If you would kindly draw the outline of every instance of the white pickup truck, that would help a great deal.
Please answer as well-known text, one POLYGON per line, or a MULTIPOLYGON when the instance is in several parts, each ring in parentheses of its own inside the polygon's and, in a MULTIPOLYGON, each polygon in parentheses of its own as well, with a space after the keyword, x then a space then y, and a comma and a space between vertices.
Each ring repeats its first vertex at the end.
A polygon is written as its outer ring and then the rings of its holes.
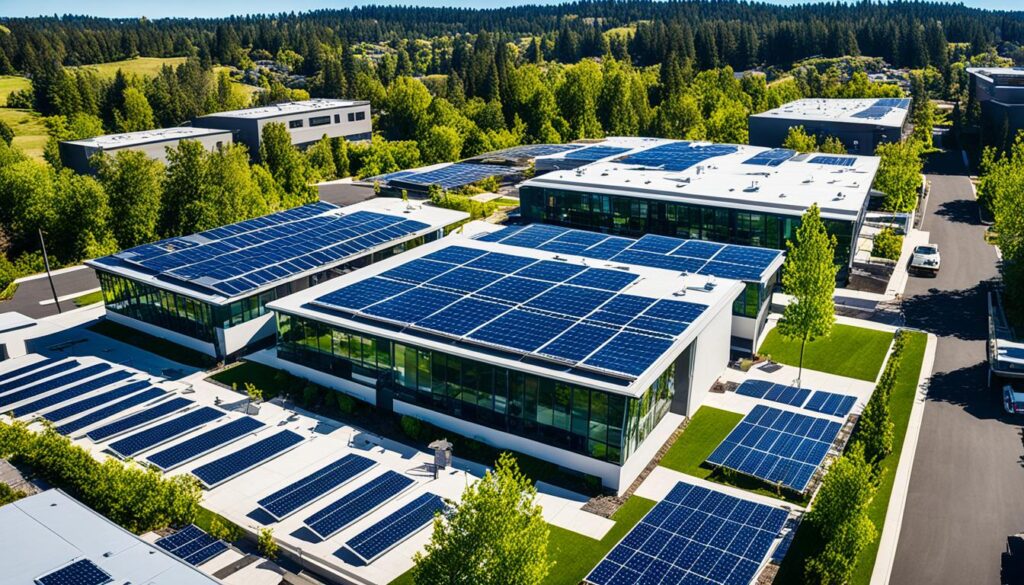
POLYGON ((928 244, 915 247, 911 258, 909 267, 911 271, 927 272, 933 275, 937 274, 939 270, 941 261, 938 246, 937 244, 928 244))

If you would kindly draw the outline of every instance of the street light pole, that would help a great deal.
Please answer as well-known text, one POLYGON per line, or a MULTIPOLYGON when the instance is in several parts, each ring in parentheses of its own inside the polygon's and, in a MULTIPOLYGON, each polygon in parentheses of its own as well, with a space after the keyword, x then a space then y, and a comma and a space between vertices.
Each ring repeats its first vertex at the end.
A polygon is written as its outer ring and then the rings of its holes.
POLYGON ((38 231, 44 260, 44 263, 51 290, 58 313, 62 313, 52 276, 46 248, 42 230, 39 227, 38 231))

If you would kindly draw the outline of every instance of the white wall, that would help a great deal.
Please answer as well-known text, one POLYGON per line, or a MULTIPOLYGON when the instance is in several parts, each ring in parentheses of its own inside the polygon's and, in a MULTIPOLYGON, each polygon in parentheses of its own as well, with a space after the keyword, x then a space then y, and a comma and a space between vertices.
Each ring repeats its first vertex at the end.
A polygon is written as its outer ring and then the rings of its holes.
POLYGON ((376 404, 376 393, 375 388, 331 375, 327 373, 286 360, 277 358, 276 347, 265 351, 256 352, 247 356, 246 359, 286 371, 294 375, 313 382, 327 388, 337 390, 374 405, 376 404))
POLYGON ((232 354, 253 342, 276 334, 276 320, 273 312, 269 310, 267 314, 231 327, 227 329, 216 328, 220 344, 224 349, 226 355, 232 354))
POLYGON ((104 316, 111 321, 175 343, 195 350, 209 356, 217 358, 216 349, 213 343, 206 342, 166 329, 110 311, 106 311, 104 316))
POLYGON ((731 313, 731 306, 726 305, 721 308, 694 343, 693 370, 690 385, 690 391, 686 415, 691 417, 704 401, 711 387, 728 365, 730 344, 730 334, 733 317, 731 313))
POLYGON ((732 315, 731 324, 732 322, 731 335, 738 337, 753 340, 755 335, 756 320, 745 316, 732 315))

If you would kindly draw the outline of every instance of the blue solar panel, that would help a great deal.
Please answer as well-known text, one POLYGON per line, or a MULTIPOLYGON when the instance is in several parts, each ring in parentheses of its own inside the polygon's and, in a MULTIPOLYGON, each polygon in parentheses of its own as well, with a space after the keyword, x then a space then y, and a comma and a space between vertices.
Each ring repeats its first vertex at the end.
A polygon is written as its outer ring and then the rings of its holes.
MULTIPOLYGON (((63 434, 71 434, 86 427, 107 419, 135 406, 163 397, 167 394, 158 388, 152 388, 143 391, 74 419, 57 427, 57 431, 63 434)), ((176 409, 182 408, 192 402, 186 399, 176 399, 181 401, 176 409)), ((144 410, 142 414, 148 412, 144 410)))
POLYGON ((200 426, 223 416, 224 412, 216 408, 205 406, 192 411, 109 444, 109 449, 123 458, 131 457, 143 451, 150 449, 194 430, 200 426))
POLYGON ((566 330, 575 323, 571 320, 517 309, 513 309, 469 335, 470 339, 504 348, 511 348, 529 352, 534 351, 566 330))
POLYGON ((744 161, 743 164, 758 165, 775 167, 797 155, 796 151, 788 149, 778 148, 762 152, 744 161))
POLYGON ((462 336, 481 326, 509 310, 508 305, 471 298, 464 298, 449 307, 438 312, 425 319, 417 322, 415 326, 450 335, 462 336))
POLYGON ((154 544, 162 549, 192 565, 197 566, 213 558, 226 550, 227 546, 224 542, 204 532, 193 524, 172 535, 157 540, 154 544))
POLYGON ((488 242, 498 242, 518 232, 523 228, 520 226, 506 226, 496 231, 476 236, 475 239, 479 241, 488 242))
POLYGON ((560 336, 540 349, 538 353, 547 356, 574 362, 579 362, 599 348, 617 333, 616 329, 583 323, 579 323, 573 326, 560 336))
POLYGON ((524 269, 517 272, 516 276, 554 282, 563 282, 584 271, 586 267, 578 265, 555 261, 545 260, 535 263, 524 269))
POLYGON ((106 386, 116 383, 131 377, 134 373, 123 370, 118 370, 69 387, 65 389, 45 396, 36 400, 12 409, 15 416, 19 417, 46 409, 106 386))
POLYGON ((601 145, 595 145, 571 152, 567 153, 564 157, 565 159, 591 162, 621 154, 631 150, 630 148, 601 145))
POLYGON ((318 512, 305 519, 304 524, 316 535, 325 540, 377 508, 413 484, 413 480, 393 471, 388 471, 350 492, 318 512))
POLYGON ((620 372, 636 376, 641 374, 660 357, 666 353, 673 343, 672 339, 622 331, 591 356, 582 363, 585 365, 613 372, 620 372))
POLYGON ((208 488, 212 488, 251 469, 256 466, 281 454, 301 443, 304 437, 290 430, 285 430, 256 442, 240 450, 198 467, 190 472, 196 477, 208 488))
POLYGON ((747 380, 735 390, 740 394, 798 407, 802 405, 807 398, 811 394, 811 390, 771 382, 763 380, 747 380))
POLYGON ((465 267, 491 271, 507 274, 517 271, 536 262, 534 259, 508 254, 490 252, 478 258, 467 263, 465 267))
POLYGON ((552 283, 548 282, 509 276, 477 292, 477 296, 517 303, 523 303, 552 288, 552 283))
POLYGON ((581 255, 591 258, 606 260, 610 259, 627 248, 634 242, 627 238, 615 237, 611 237, 586 249, 581 255))
POLYGON ((89 559, 80 559, 61 568, 36 579, 35 582, 39 585, 103 585, 114 581, 111 576, 89 559))
POLYGON ((402 323, 413 323, 422 319, 453 304, 461 298, 459 294, 426 288, 416 288, 362 310, 364 314, 402 323))
POLYGON ((470 163, 454 163, 437 169, 415 173, 390 180, 392 186, 408 184, 416 186, 424 186, 437 185, 444 189, 452 189, 472 184, 491 177, 501 177, 514 174, 519 171, 511 167, 470 163))
POLYGON ((361 309, 412 289, 411 285, 376 277, 372 277, 333 291, 315 300, 318 304, 357 310, 361 309))
POLYGON ((526 303, 525 306, 532 309, 547 311, 559 316, 583 317, 596 309, 612 297, 613 293, 607 291, 568 285, 559 285, 526 303))
POLYGON ((711 158, 736 153, 739 147, 733 145, 715 144, 696 144, 684 141, 675 141, 630 155, 620 159, 620 163, 650 167, 673 171, 682 171, 711 158))
POLYGON ((580 148, 580 144, 536 144, 518 146, 482 155, 478 158, 533 158, 561 153, 580 148))
POLYGON ((837 166, 853 166, 856 161, 856 159, 852 157, 838 156, 826 156, 820 155, 811 158, 806 162, 814 164, 819 164, 837 166))
POLYGON ((373 460, 356 454, 348 454, 340 459, 265 497, 258 502, 259 507, 272 516, 275 520, 280 521, 293 513, 337 489, 376 465, 373 460))
POLYGON ((689 302, 663 299, 657 301, 645 310, 644 316, 676 321, 687 323, 691 323, 697 319, 703 312, 707 306, 689 302))
POLYGON ((488 253, 486 251, 457 246, 449 246, 423 257, 430 260, 455 264, 462 264, 467 263, 488 253))
POLYGON ((856 401, 855 396, 844 395, 821 391, 816 391, 804 407, 806 409, 831 415, 845 418, 852 409, 856 401))
POLYGON ((82 380, 88 377, 99 374, 112 368, 109 364, 95 364, 60 375, 18 390, 12 391, 0 396, 0 407, 7 411, 7 406, 20 402, 82 380))
POLYGON ((907 98, 881 98, 876 100, 874 106, 908 109, 911 103, 911 100, 907 98))
POLYGON ((347 541, 345 546, 368 564, 433 521, 434 516, 444 510, 445 504, 441 497, 431 493, 425 493, 347 541))
POLYGON ((483 288, 502 278, 504 274, 487 270, 480 270, 464 267, 458 267, 429 281, 430 286, 466 293, 473 292, 483 288))
POLYGON ((58 360, 55 358, 46 358, 25 366, 0 374, 0 382, 3 382, 21 375, 55 364, 58 360))
POLYGON ((20 378, 7 381, 0 385, 0 395, 21 388, 38 381, 68 371, 81 365, 77 360, 69 360, 40 369, 28 375, 24 375, 20 378))
POLYGON ((895 108, 885 106, 874 105, 851 115, 850 117, 868 119, 882 119, 895 108))
POLYGON ((214 428, 168 448, 147 456, 148 461, 162 470, 166 471, 198 458, 262 428, 264 424, 252 417, 246 416, 214 428))
POLYGON ((149 387, 149 382, 143 381, 137 381, 95 395, 72 403, 57 409, 52 410, 43 414, 43 418, 52 422, 58 421, 72 417, 102 405, 107 405, 118 399, 129 396, 149 387))
POLYGON ((514 246, 538 248, 545 243, 558 237, 569 231, 568 228, 564 228, 542 224, 534 224, 502 240, 501 243, 514 246))
POLYGON ((648 234, 635 241, 629 248, 636 251, 650 252, 663 255, 670 253, 681 246, 684 241, 677 238, 648 234))
POLYGON ((413 284, 420 284, 454 268, 451 264, 423 259, 417 259, 389 270, 380 274, 381 277, 405 282, 413 284))
POLYGON ((730 468, 745 474, 788 487, 798 492, 803 492, 831 447, 841 427, 840 423, 757 404, 706 460, 711 465, 730 468))
POLYGON ((585 581, 594 585, 612 585, 642 583, 661 583, 747 585, 754 580, 763 561, 786 521, 788 513, 782 509, 756 503, 702 487, 679 482, 608 554, 590 573, 585 581))

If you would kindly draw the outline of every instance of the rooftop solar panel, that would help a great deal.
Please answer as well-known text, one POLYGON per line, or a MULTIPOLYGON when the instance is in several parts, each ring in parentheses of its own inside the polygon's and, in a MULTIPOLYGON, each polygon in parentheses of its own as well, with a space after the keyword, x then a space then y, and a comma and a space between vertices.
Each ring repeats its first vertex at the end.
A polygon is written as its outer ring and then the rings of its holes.
POLYGON ((151 388, 132 395, 78 417, 57 427, 57 431, 62 434, 68 435, 116 415, 132 407, 166 396, 165 392, 157 388, 151 388))
POLYGON ((405 184, 424 186, 437 185, 444 189, 453 189, 472 184, 491 177, 500 177, 515 174, 519 170, 509 167, 471 163, 454 163, 437 169, 406 175, 396 179, 391 179, 390 183, 405 184))
POLYGON ((775 167, 797 155, 796 151, 788 149, 778 148, 762 152, 744 161, 743 164, 758 165, 775 167))
POLYGON ((141 411, 120 419, 88 432, 86 436, 95 442, 101 441, 114 436, 131 430, 180 410, 192 404, 192 401, 181 397, 176 397, 170 400, 153 405, 141 411))
POLYGON ((304 520, 304 524, 321 539, 325 540, 379 507, 414 484, 413 480, 401 474, 389 470, 343 496, 339 499, 304 520))
POLYGON ((200 426, 224 416, 225 412, 213 407, 204 406, 114 442, 109 445, 109 449, 123 458, 132 457, 141 452, 158 446, 175 438, 191 432, 200 426))
POLYGON ((118 370, 66 388, 33 401, 13 408, 12 411, 17 418, 32 413, 41 411, 104 387, 121 381, 131 377, 134 373, 123 370, 118 370))
POLYGON ((707 459, 707 463, 716 466, 726 467, 769 482, 786 486, 798 492, 803 492, 830 449, 842 425, 836 422, 757 404, 707 459))
POLYGON ((191 473, 199 479, 206 487, 210 489, 251 469, 293 448, 303 441, 303 437, 297 433, 289 430, 284 430, 247 446, 240 450, 196 468, 191 473))
POLYGON ((753 502, 680 481, 662 501, 655 505, 588 575, 585 581, 593 585, 611 585, 641 583, 659 583, 747 585, 753 582, 767 554, 789 516, 785 510, 753 502))
POLYGON ((578 149, 582 146, 579 144, 537 144, 517 146, 482 155, 478 158, 503 158, 508 159, 533 158, 551 155, 578 149))
POLYGON ((55 358, 46 358, 25 366, 20 367, 0 374, 0 382, 3 382, 36 370, 55 364, 58 360, 55 358))
POLYGON ((77 360, 69 360, 63 362, 47 366, 41 369, 38 369, 27 375, 23 375, 16 379, 12 379, 0 385, 0 398, 7 393, 17 389, 23 388, 33 383, 70 370, 81 365, 77 360))
POLYGON ((103 363, 84 367, 58 376, 49 378, 44 381, 6 393, 0 397, 0 406, 4 411, 9 406, 85 379, 111 369, 111 365, 103 363))
POLYGON ((762 380, 747 380, 736 389, 737 393, 793 406, 800 407, 811 394, 811 390, 762 380))
POLYGON ((844 166, 846 167, 855 165, 856 159, 852 157, 836 156, 827 156, 819 155, 811 158, 806 162, 813 164, 819 164, 837 166, 844 166))
POLYGON ((685 141, 675 141, 632 154, 619 159, 621 163, 657 168, 670 171, 682 171, 715 157, 736 153, 739 147, 733 145, 715 144, 697 144, 685 141))
POLYGON ((851 117, 869 119, 882 119, 894 108, 886 106, 873 105, 861 111, 852 114, 851 117))
POLYGON ((366 563, 370 563, 429 524, 437 514, 444 510, 445 504, 441 497, 431 493, 424 493, 414 500, 347 541, 344 545, 366 563))
POLYGON ((563 158, 574 160, 592 162, 627 152, 630 148, 602 145, 596 145, 569 152, 563 158))
POLYGON ((625 331, 618 334, 582 363, 596 368, 613 372, 621 372, 635 376, 642 374, 647 368, 668 351, 673 342, 671 338, 640 334, 625 331))
POLYGON ((113 581, 112 577, 89 559, 80 559, 34 580, 39 585, 104 585, 113 581))
POLYGON ((148 461, 162 470, 167 471, 211 452, 260 429, 265 425, 253 417, 245 416, 218 426, 170 447, 152 454, 146 457, 148 461))
POLYGON ((816 391, 804 407, 809 410, 844 418, 848 416, 853 407, 856 402, 856 398, 852 396, 821 391, 816 391))
POLYGON ((190 525, 185 528, 171 535, 156 540, 154 544, 175 556, 194 566, 198 566, 225 551, 228 547, 224 542, 198 528, 194 525, 190 525))
POLYGON ((355 454, 348 454, 338 460, 259 500, 258 506, 279 521, 339 488, 376 465, 372 459, 355 454))
POLYGON ((148 381, 137 381, 76 401, 57 409, 51 410, 42 414, 43 418, 52 422, 60 421, 77 415, 102 405, 108 405, 115 401, 138 392, 150 386, 148 381))

